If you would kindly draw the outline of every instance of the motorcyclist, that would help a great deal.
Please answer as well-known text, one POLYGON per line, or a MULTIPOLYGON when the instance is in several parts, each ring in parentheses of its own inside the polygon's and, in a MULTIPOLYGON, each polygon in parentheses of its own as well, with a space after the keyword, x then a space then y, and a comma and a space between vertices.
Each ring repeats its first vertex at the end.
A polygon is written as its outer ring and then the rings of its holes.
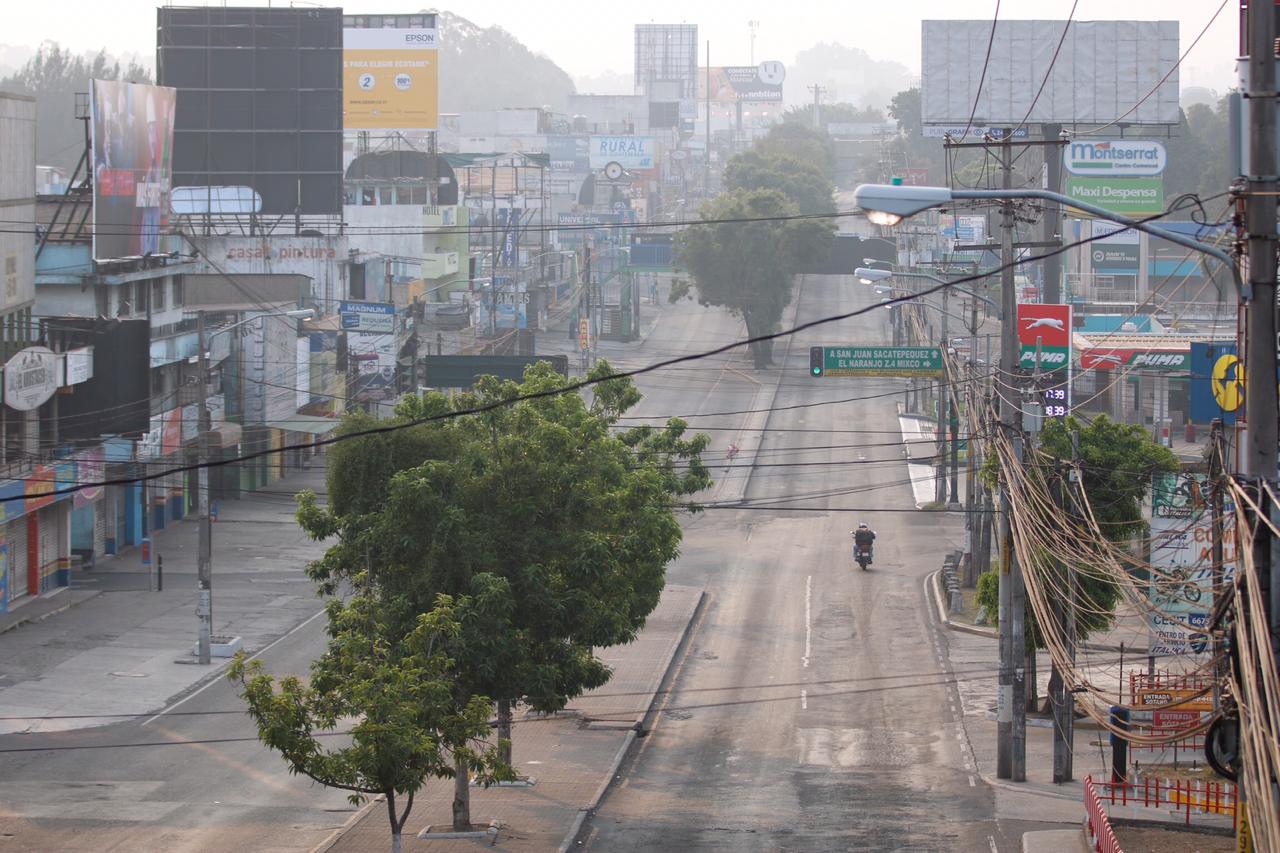
POLYGON ((873 545, 876 535, 869 527, 866 523, 860 523, 855 531, 852 532, 855 546, 855 555, 857 550, 865 550, 870 557, 873 552, 873 545))

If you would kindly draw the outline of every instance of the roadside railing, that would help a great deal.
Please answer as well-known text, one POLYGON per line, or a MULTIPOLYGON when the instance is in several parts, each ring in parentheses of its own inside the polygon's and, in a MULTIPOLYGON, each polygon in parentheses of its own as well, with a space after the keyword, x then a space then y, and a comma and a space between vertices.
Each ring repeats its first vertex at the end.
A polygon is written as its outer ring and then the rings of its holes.
POLYGON ((1111 826, 1108 815, 1102 805, 1102 801, 1091 775, 1086 777, 1084 783, 1084 802, 1086 813, 1087 828, 1092 849, 1098 853, 1124 853, 1111 826))
POLYGON ((1218 815, 1231 817, 1233 829, 1236 821, 1238 794, 1236 785, 1226 782, 1177 779, 1148 778, 1135 782, 1102 782, 1095 785, 1095 796, 1111 805, 1134 806, 1161 809, 1183 813, 1186 826, 1191 824, 1193 815, 1218 815))

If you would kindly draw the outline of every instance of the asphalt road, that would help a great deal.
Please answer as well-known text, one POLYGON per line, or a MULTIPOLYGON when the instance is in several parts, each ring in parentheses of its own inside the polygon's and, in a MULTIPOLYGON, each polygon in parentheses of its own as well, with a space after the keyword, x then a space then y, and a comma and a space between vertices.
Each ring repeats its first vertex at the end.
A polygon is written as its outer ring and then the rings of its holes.
MULTIPOLYGON (((342 794, 289 775, 280 757, 261 746, 232 685, 220 677, 165 714, 151 718, 137 717, 111 726, 52 734, 0 736, 0 838, 6 851, 218 851, 243 850, 310 851, 354 810, 342 794)), ((324 618, 314 618, 278 640, 263 656, 273 674, 306 673, 311 659, 323 648, 324 618)))
MULTIPOLYGON (((600 851, 681 850, 1018 850, 1025 823, 994 820, 994 795, 976 775, 960 722, 956 692, 940 653, 940 640, 926 613, 921 581, 961 539, 962 521, 914 511, 895 415, 903 379, 809 378, 808 345, 887 342, 888 312, 875 307, 865 315, 802 333, 776 351, 781 368, 759 378, 781 383, 745 497, 753 509, 711 510, 687 525, 683 555, 667 574, 673 583, 706 585, 710 601, 654 725, 583 832, 584 849, 600 851), (851 563, 849 531, 863 519, 878 532, 875 564, 865 574, 851 563)), ((799 287, 798 322, 874 304, 879 300, 850 278, 808 276, 799 287)), ((689 341, 679 329, 659 327, 645 347, 648 357, 720 339, 689 341)), ((672 405, 689 414, 721 403, 686 390, 672 405)), ((664 402, 659 381, 649 380, 646 407, 664 402)), ((717 368, 709 365, 700 376, 709 381, 717 368)), ((694 418, 697 427, 719 421, 694 418)))

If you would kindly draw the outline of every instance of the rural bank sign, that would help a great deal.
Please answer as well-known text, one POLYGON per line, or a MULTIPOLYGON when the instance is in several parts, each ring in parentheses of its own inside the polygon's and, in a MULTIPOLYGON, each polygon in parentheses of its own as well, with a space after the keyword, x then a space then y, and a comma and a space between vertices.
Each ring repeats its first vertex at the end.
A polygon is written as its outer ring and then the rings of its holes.
POLYGON ((1162 174, 1167 164, 1167 151, 1160 141, 1118 140, 1102 141, 1071 141, 1064 150, 1064 168, 1072 175, 1092 177, 1154 177, 1162 174))
POLYGON ((655 142, 653 137, 628 135, 610 136, 590 136, 589 163, 590 169, 603 169, 610 163, 617 163, 625 169, 645 170, 654 168, 655 142))

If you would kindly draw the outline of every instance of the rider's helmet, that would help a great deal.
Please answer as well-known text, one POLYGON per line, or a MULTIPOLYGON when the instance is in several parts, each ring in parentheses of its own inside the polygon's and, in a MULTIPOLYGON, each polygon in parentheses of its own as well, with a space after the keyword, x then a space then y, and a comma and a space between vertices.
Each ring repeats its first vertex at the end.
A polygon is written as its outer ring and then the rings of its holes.
POLYGON ((866 523, 859 523, 858 528, 859 529, 869 529, 868 524, 866 523))

